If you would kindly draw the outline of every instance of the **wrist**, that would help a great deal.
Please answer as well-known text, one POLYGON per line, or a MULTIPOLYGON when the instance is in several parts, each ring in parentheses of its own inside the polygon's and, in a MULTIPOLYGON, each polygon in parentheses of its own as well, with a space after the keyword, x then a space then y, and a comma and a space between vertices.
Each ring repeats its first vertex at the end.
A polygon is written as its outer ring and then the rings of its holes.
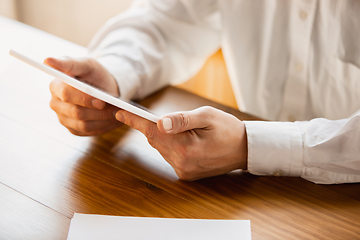
POLYGON ((239 156, 240 162, 239 162, 240 164, 239 169, 246 170, 247 170, 248 160, 248 143, 247 138, 246 125, 241 120, 242 129, 241 133, 240 148, 240 158, 239 156))

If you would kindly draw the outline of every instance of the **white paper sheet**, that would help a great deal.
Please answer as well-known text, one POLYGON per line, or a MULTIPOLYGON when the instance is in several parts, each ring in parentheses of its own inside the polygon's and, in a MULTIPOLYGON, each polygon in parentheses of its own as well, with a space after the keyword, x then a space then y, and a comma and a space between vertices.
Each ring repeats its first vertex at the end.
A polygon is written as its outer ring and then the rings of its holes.
POLYGON ((119 216, 92 215, 86 214, 75 214, 71 222, 67 240, 117 240, 121 239, 128 240, 251 240, 250 220, 210 220, 188 219, 156 218, 125 217, 119 216))

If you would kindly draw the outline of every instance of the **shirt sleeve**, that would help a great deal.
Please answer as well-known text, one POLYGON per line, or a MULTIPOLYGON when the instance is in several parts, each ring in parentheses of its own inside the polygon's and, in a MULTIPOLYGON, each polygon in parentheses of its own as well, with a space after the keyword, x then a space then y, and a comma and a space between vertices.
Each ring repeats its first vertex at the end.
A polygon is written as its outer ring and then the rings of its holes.
POLYGON ((360 182, 360 111, 349 119, 335 120, 331 120, 320 118, 302 122, 277 122, 245 121, 246 128, 248 139, 248 169, 250 173, 258 175, 291 176, 299 176, 315 183, 327 184, 342 183, 360 182))
POLYGON ((97 33, 88 46, 90 56, 96 58, 113 75, 117 82, 121 96, 130 99, 140 99, 152 93, 165 85, 179 83, 188 79, 198 72, 209 56, 220 48, 220 40, 221 18, 215 0, 196 1, 174 0, 170 1, 158 0, 150 0, 146 1, 136 1, 135 5, 123 13, 109 20, 97 33))

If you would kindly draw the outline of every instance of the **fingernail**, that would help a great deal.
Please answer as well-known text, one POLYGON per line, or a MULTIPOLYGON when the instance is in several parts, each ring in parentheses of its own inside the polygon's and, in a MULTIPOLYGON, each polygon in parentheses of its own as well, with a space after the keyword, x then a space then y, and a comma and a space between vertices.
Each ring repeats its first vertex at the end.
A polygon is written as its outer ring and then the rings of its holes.
POLYGON ((92 102, 93 107, 100 109, 104 108, 105 104, 105 103, 97 99, 93 99, 92 102))
POLYGON ((124 122, 125 119, 123 114, 119 112, 115 114, 117 115, 115 116, 118 121, 123 122, 124 122))
POLYGON ((171 118, 163 118, 162 123, 165 130, 168 131, 172 130, 172 122, 171 118))

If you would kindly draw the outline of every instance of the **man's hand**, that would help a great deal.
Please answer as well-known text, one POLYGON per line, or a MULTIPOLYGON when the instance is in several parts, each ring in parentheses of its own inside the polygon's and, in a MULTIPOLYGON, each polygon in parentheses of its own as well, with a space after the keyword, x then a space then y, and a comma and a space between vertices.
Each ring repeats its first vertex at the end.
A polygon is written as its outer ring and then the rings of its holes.
MULTIPOLYGON (((70 132, 76 135, 83 136, 98 135, 103 134, 122 125, 115 119, 115 114, 118 109, 86 94, 66 84, 59 80, 55 79, 50 83, 50 89, 52 96, 50 103, 51 108, 56 112, 60 123, 66 127, 70 132)), ((95 60, 90 58, 78 59, 74 59, 68 58, 64 59, 46 58, 44 63, 54 68, 59 70, 72 77, 76 77, 82 81, 98 87, 115 96, 119 95, 117 84, 112 75, 99 63, 95 60)))
POLYGON ((202 107, 192 111, 175 113, 163 116, 156 124, 123 110, 117 111, 116 118, 120 121, 142 132, 147 138, 151 146, 158 150, 163 157, 171 164, 179 178, 185 180, 194 180, 207 177, 224 174, 236 169, 247 169, 247 140, 245 128, 245 124, 233 116, 224 112, 211 107, 202 107))

